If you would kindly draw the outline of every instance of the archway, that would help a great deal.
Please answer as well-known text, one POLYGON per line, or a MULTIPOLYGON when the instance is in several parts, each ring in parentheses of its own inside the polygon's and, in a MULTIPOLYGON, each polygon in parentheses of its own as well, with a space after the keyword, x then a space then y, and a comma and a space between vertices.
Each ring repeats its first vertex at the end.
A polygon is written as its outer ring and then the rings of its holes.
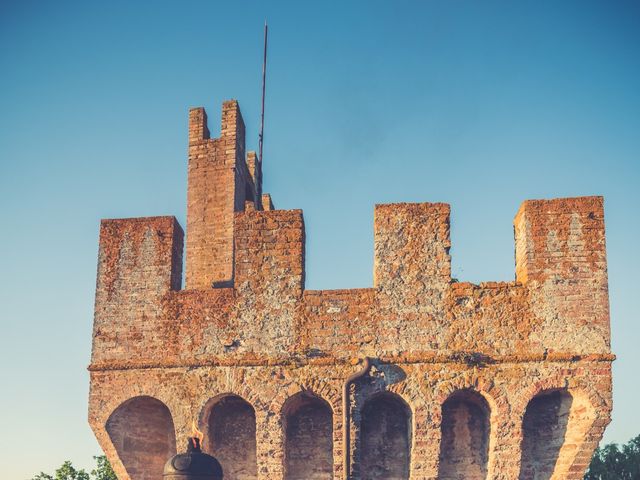
POLYGON ((411 429, 411 412, 407 404, 396 394, 386 392, 371 398, 364 404, 361 415, 361 441, 360 464, 361 479, 366 480, 408 480, 410 471, 411 429))
POLYGON ((288 399, 283 408, 283 414, 285 430, 285 480, 331 480, 333 476, 333 413, 329 404, 324 400, 307 392, 301 392, 288 399))
POLYGON ((246 401, 237 395, 228 395, 214 401, 208 413, 208 442, 205 438, 205 450, 217 458, 223 469, 225 480, 255 480, 257 476, 256 435, 256 417, 254 408, 246 401))
POLYGON ((175 431, 171 413, 164 403, 152 397, 146 396, 140 396, 129 400, 120 405, 110 416, 106 423, 106 429, 119 457, 132 480, 155 480, 162 477, 163 469, 165 462, 176 453, 175 431))
POLYGON ((439 470, 439 479, 446 480, 457 480, 461 478, 468 480, 482 480, 486 478, 488 465, 490 430, 490 407, 484 398, 476 392, 469 390, 461 390, 452 394, 442 406, 441 441, 440 447, 439 470))
POLYGON ((573 398, 567 390, 553 390, 539 393, 528 404, 523 420, 523 437, 521 449, 521 461, 520 480, 546 480, 550 479, 555 469, 561 448, 565 439, 573 398))

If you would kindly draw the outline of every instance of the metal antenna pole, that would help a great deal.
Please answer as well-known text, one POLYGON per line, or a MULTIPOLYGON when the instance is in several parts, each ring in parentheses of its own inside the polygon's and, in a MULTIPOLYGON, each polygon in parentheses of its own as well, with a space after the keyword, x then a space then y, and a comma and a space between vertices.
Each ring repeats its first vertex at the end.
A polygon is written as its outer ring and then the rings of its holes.
POLYGON ((261 115, 261 121, 259 139, 259 163, 262 164, 263 156, 264 125, 265 102, 266 80, 267 52, 268 30, 268 26, 265 20, 264 33, 264 48, 263 61, 262 84, 262 92, 261 115))

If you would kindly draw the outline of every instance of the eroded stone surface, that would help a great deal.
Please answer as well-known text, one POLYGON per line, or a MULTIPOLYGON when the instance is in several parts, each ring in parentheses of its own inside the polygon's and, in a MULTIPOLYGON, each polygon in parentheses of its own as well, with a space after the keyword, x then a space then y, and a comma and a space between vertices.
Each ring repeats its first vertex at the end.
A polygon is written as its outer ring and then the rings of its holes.
POLYGON ((147 480, 177 447, 184 448, 194 418, 206 434, 205 447, 229 464, 227 479, 345 478, 345 451, 352 479, 403 478, 580 479, 611 415, 611 361, 603 202, 600 197, 524 201, 515 218, 516 278, 514 282, 459 283, 451 280, 448 204, 378 204, 374 214, 374 288, 365 289, 310 291, 304 289, 304 222, 301 210, 276 210, 269 195, 261 191, 262 170, 254 154, 245 152, 242 116, 235 100, 224 104, 221 137, 211 140, 204 109, 193 109, 190 114, 186 289, 181 289, 183 232, 173 217, 103 220, 101 226, 91 367, 90 423, 120 479, 147 480), (342 394, 347 377, 361 370, 364 357, 371 357, 373 367, 350 386, 346 404, 342 394), (345 412, 350 426, 349 446, 344 444, 345 412), (296 404, 296 398, 319 399, 296 404))

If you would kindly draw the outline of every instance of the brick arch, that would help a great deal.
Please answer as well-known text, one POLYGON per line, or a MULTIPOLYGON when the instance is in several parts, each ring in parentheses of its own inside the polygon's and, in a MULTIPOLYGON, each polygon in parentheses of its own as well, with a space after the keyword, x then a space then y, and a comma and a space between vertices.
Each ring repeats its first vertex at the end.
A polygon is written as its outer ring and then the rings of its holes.
POLYGON ((511 406, 506 392, 491 381, 474 373, 465 372, 454 378, 436 385, 433 397, 433 401, 436 406, 432 413, 432 419, 437 427, 438 435, 438 441, 441 442, 442 405, 457 392, 464 391, 474 392, 485 400, 489 407, 489 421, 490 425, 489 436, 489 449, 487 465, 487 478, 493 478, 496 471, 496 465, 499 454, 499 437, 504 434, 508 436, 512 432, 501 432, 500 428, 505 428, 503 423, 498 420, 508 418, 511 406))
POLYGON ((323 396, 317 393, 316 391, 309 388, 303 388, 297 392, 292 395, 288 396, 282 405, 280 410, 282 415, 286 415, 296 400, 304 396, 316 399, 321 402, 325 404, 334 416, 335 410, 333 405, 323 396))
POLYGON ((433 402, 439 406, 433 412, 434 421, 439 424, 441 420, 441 407, 451 396, 460 391, 469 391, 474 392, 479 395, 488 403, 490 410, 492 423, 499 418, 504 418, 509 415, 510 407, 509 400, 505 392, 500 388, 478 376, 468 376, 464 375, 440 384, 436 386, 433 398, 433 402))
MULTIPOLYGON (((434 402, 440 406, 452 395, 459 391, 468 390, 476 393, 483 397, 490 407, 492 419, 507 416, 511 407, 507 396, 505 392, 490 381, 488 381, 477 375, 464 375, 436 385, 434 396, 434 402)), ((437 409, 434 413, 434 418, 441 421, 441 410, 437 409)))
POLYGON ((329 402, 309 389, 305 389, 287 398, 282 407, 281 414, 284 442, 284 479, 297 480, 303 478, 309 480, 329 480, 333 479, 334 463, 334 427, 335 421, 334 410, 329 402))
POLYGON ((232 393, 226 392, 210 398, 201 409, 199 420, 201 427, 205 434, 203 449, 208 453, 216 457, 222 466, 225 477, 241 480, 248 480, 257 479, 257 434, 256 408, 242 396, 232 393))
POLYGON ((363 401, 363 407, 367 403, 371 401, 375 400, 379 397, 385 397, 392 398, 396 400, 406 408, 408 414, 413 416, 413 409, 411 404, 408 398, 394 389, 390 388, 386 388, 373 392, 365 397, 363 401))
POLYGON ((234 391, 225 390, 225 391, 207 399, 202 405, 197 416, 198 420, 198 425, 201 430, 205 431, 209 420, 212 408, 218 403, 224 399, 230 397, 236 397, 247 403, 257 414, 257 410, 255 404, 248 399, 243 395, 234 391))
MULTIPOLYGON (((424 418, 426 410, 424 397, 419 382, 415 381, 416 373, 408 374, 402 381, 390 383, 369 371, 369 375, 358 379, 354 384, 355 389, 355 406, 352 411, 351 426, 351 445, 348 447, 352 449, 351 458, 353 473, 366 479, 361 471, 362 436, 357 433, 362 427, 362 412, 365 405, 370 401, 381 395, 387 395, 398 399, 405 406, 408 416, 410 437, 408 446, 410 466, 411 470, 422 468, 424 461, 418 456, 411 455, 414 449, 416 440, 423 437, 425 433, 426 422, 416 423, 419 417, 424 418)), ((350 393, 352 399, 354 394, 350 393)))
MULTIPOLYGON (((527 458, 532 455, 526 445, 556 442, 555 451, 546 459, 547 467, 543 463, 541 476, 535 477, 542 479, 578 479, 584 471, 604 429, 597 421, 599 412, 608 411, 604 401, 594 390, 571 385, 571 379, 565 375, 557 374, 535 383, 525 390, 514 409, 514 417, 518 422, 521 444, 521 465, 520 478, 526 478, 529 474, 526 469, 532 468, 532 463, 537 459, 527 458), (549 430, 555 432, 555 438, 547 439, 543 442, 532 440, 527 436, 527 431, 533 432, 532 427, 526 424, 534 421, 529 417, 539 412, 550 414, 555 412, 568 418, 557 418, 563 424, 549 430), (530 405, 533 410, 526 416, 530 405), (549 405, 546 411, 543 401, 549 405)), ((535 429, 536 434, 540 436, 540 429, 535 429)))
MULTIPOLYGON (((341 424, 340 416, 342 413, 342 398, 340 393, 328 383, 318 379, 312 379, 302 382, 293 382, 286 388, 281 388, 265 408, 265 412, 269 411, 273 415, 272 420, 275 423, 271 426, 272 432, 269 437, 269 441, 277 446, 277 451, 284 452, 285 448, 285 437, 284 432, 286 425, 282 414, 288 399, 304 392, 311 394, 319 398, 328 403, 333 412, 333 426, 334 432, 339 432, 341 424)), ((338 439, 334 448, 334 462, 337 466, 336 456, 335 453, 342 443, 338 439)), ((284 456, 281 467, 284 469, 284 456)))
POLYGON ((414 413, 410 405, 404 397, 388 388, 370 394, 364 399, 360 412, 360 437, 357 443, 357 453, 360 478, 364 480, 402 480, 409 479, 412 462, 412 457, 414 430, 413 421, 414 413))
POLYGON ((526 387, 511 404, 513 415, 521 421, 527 406, 534 397, 542 393, 554 390, 560 390, 565 389, 574 396, 578 396, 588 399, 591 405, 594 409, 607 408, 605 401, 594 388, 586 388, 580 385, 571 385, 573 379, 571 375, 560 374, 556 374, 533 383, 526 387))
POLYGON ((492 408, 486 396, 471 388, 454 390, 440 405, 441 414, 440 429, 441 434, 440 443, 438 478, 445 480, 451 480, 462 478, 473 480, 483 480, 488 476, 491 454, 495 446, 496 433, 492 431, 491 424, 492 408))
POLYGON ((286 389, 280 389, 267 408, 272 412, 277 414, 281 414, 288 399, 302 392, 307 392, 327 402, 333 411, 335 416, 341 413, 342 409, 342 398, 340 393, 329 384, 321 380, 315 379, 309 379, 309 381, 300 383, 296 382, 286 389))
POLYGON ((395 395, 406 404, 412 416, 414 415, 416 409, 420 407, 424 402, 424 396, 417 382, 412 382, 410 376, 403 380, 397 383, 375 382, 368 384, 366 379, 377 378, 374 376, 366 376, 355 381, 356 389, 361 392, 357 393, 359 407, 355 407, 360 410, 365 403, 372 398, 385 393, 389 393, 395 395))
POLYGON ((210 392, 211 390, 219 392, 212 396, 209 392, 205 391, 199 401, 199 417, 201 421, 205 412, 205 407, 213 400, 228 395, 235 395, 240 397, 252 405, 257 414, 266 410, 268 406, 264 400, 251 386, 251 382, 247 381, 243 371, 233 370, 230 375, 222 375, 216 379, 214 385, 206 387, 210 392))
MULTIPOLYGON (((609 418, 610 407, 596 391, 589 394, 587 390, 579 388, 569 389, 574 399, 574 410, 571 414, 569 425, 572 429, 570 440, 575 442, 576 446, 575 452, 568 451, 560 451, 566 467, 559 471, 559 478, 571 479, 570 472, 584 472, 588 466, 591 458, 602 437, 605 428, 609 421, 603 422, 604 418, 609 418)), ((576 474, 576 480, 583 478, 576 474)))
MULTIPOLYGON (((168 409, 174 419, 178 417, 182 403, 182 399, 177 398, 169 394, 167 390, 158 385, 146 385, 145 382, 130 382, 123 388, 115 388, 110 391, 111 395, 109 397, 106 405, 101 410, 102 416, 101 420, 104 425, 108 419, 118 407, 131 400, 138 397, 151 397, 163 403, 168 409)), ((178 429, 176 426, 176 433, 178 429)))
POLYGON ((430 453, 411 455, 411 471, 429 471, 433 459, 432 455, 437 456, 437 451, 431 453, 430 448, 434 443, 430 441, 432 436, 431 427, 431 412, 420 381, 420 374, 416 371, 408 374, 406 379, 401 382, 388 385, 385 391, 393 393, 399 396, 408 405, 411 415, 411 443, 410 448, 413 453, 417 445, 430 445, 424 448, 430 453))
POLYGON ((168 459, 176 453, 176 433, 172 415, 166 404, 157 398, 147 395, 140 395, 125 400, 112 411, 105 423, 105 429, 116 453, 119 461, 114 467, 121 478, 127 478, 131 480, 150 480, 158 478, 162 475, 164 465, 168 459))
POLYGON ((407 405, 413 415, 416 409, 420 407, 424 402, 424 398, 421 389, 413 382, 405 380, 395 384, 389 385, 384 389, 376 393, 380 393, 385 391, 390 392, 400 397, 407 405))

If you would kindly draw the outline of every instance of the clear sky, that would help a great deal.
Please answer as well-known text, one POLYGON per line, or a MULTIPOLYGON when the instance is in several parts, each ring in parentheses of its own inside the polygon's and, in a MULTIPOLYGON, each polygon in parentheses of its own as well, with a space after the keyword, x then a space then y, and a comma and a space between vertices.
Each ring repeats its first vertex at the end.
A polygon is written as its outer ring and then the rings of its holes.
POLYGON ((40 470, 51 470, 67 458, 85 467, 100 450, 86 422, 89 362, 99 224, 100 218, 174 214, 185 226, 187 114, 189 106, 206 106, 213 133, 218 128, 221 101, 237 97, 248 127, 248 148, 256 148, 259 117, 262 27, 266 17, 271 27, 265 151, 265 186, 278 208, 303 208, 307 230, 307 288, 371 287, 373 204, 398 201, 442 201, 452 203, 453 276, 465 281, 514 279, 512 218, 523 199, 601 194, 605 199, 614 352, 619 356, 614 368, 614 415, 604 440, 622 442, 640 433, 639 396, 640 339, 638 286, 640 222, 640 3, 629 1, 347 1, 333 2, 201 1, 5 1, 0 2, 0 295, 0 468, 3 478, 22 480, 40 470))

